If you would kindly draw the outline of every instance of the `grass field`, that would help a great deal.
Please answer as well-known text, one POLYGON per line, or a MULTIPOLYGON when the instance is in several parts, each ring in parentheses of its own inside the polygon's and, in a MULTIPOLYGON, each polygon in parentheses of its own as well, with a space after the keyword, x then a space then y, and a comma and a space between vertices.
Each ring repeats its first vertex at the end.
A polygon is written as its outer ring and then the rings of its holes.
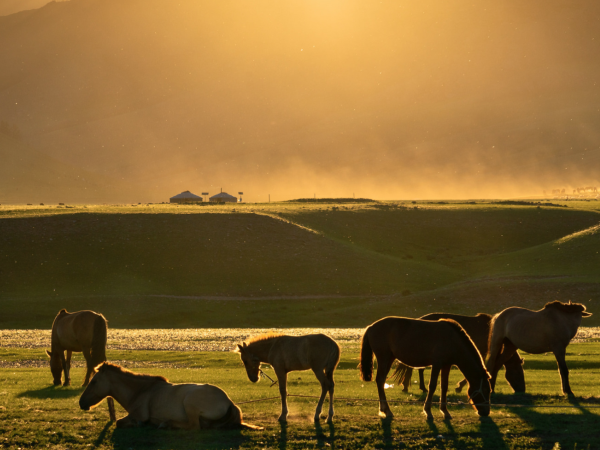
MULTIPOLYGON (((423 398, 414 384, 409 394, 404 394, 395 387, 387 391, 390 399, 413 403, 395 404, 392 408, 396 418, 390 423, 382 422, 377 416, 376 389, 374 383, 360 382, 356 368, 358 353, 352 349, 344 350, 336 375, 336 419, 332 426, 323 423, 316 425, 310 420, 317 400, 310 398, 290 398, 290 421, 282 428, 277 421, 279 402, 275 400, 240 405, 247 422, 265 426, 265 431, 205 431, 193 432, 157 430, 150 428, 134 430, 118 430, 109 422, 105 403, 90 412, 80 411, 77 401, 82 389, 76 385, 83 377, 83 368, 73 368, 73 387, 52 387, 49 368, 26 367, 25 361, 44 360, 43 349, 0 348, 0 359, 11 366, 0 369, 0 448, 105 449, 188 449, 205 448, 264 449, 337 448, 341 449, 376 448, 459 449, 479 448, 494 449, 600 449, 600 436, 597 432, 600 410, 600 386, 597 382, 600 371, 600 344, 596 342, 570 344, 567 359, 571 372, 571 383, 577 398, 571 400, 559 395, 559 378, 552 355, 524 355, 528 394, 514 395, 502 379, 498 384, 498 393, 491 398, 494 404, 554 406, 550 408, 494 406, 490 418, 479 418, 471 408, 458 405, 451 406, 453 421, 443 421, 440 414, 434 412, 435 420, 429 424, 421 414, 423 398)), ((108 357, 143 372, 164 375, 174 382, 214 383, 225 389, 236 403, 278 396, 265 380, 255 385, 248 381, 238 355, 226 352, 198 352, 135 350, 109 350, 108 357)), ((289 377, 289 393, 293 395, 314 395, 318 393, 318 384, 311 372, 292 372, 289 377)), ((450 402, 465 402, 465 395, 451 393, 450 402)), ((451 374, 451 384, 460 379, 460 373, 454 369, 451 374)), ((123 417, 124 411, 118 406, 117 417, 123 417)), ((265 370, 273 377, 272 369, 265 370)))
MULTIPOLYGON (((512 304, 537 309, 552 300, 584 302, 593 313, 600 294, 597 268, 600 264, 600 201, 562 201, 564 207, 479 201, 455 202, 282 203, 185 206, 162 204, 128 205, 0 206, 0 295, 4 308, 0 321, 1 328, 47 328, 58 309, 91 309, 103 312, 115 328, 219 327, 362 327, 385 315, 419 316, 434 311, 465 313, 495 312, 512 304)), ((600 313, 585 321, 588 326, 600 325, 600 313)))

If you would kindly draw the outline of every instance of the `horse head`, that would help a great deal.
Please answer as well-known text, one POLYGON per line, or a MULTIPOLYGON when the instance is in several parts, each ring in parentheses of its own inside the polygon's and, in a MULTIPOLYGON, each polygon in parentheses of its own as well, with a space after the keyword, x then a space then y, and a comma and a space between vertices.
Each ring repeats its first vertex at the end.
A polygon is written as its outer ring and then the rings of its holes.
POLYGON ((260 378, 260 360, 257 356, 252 353, 246 343, 245 341, 242 345, 238 344, 235 350, 236 352, 240 353, 241 358, 246 370, 249 380, 254 383, 258 382, 260 378))
POLYGON ((59 352, 55 350, 54 352, 47 350, 46 349, 46 353, 50 359, 50 364, 51 372, 53 376, 53 384, 56 386, 61 384, 62 373, 63 369, 61 360, 59 352))
POLYGON ((109 378, 107 367, 108 367, 107 363, 102 363, 93 370, 95 374, 90 382, 82 394, 79 401, 80 408, 87 411, 96 406, 105 398, 110 395, 111 389, 111 384, 109 378))
POLYGON ((518 393, 524 393, 526 390, 526 388, 523 365, 524 363, 524 359, 519 357, 517 361, 513 362, 512 359, 505 364, 506 371, 505 372, 505 377, 507 381, 514 391, 518 393))
POLYGON ((482 377, 478 386, 474 383, 469 385, 468 394, 469 402, 477 412, 481 416, 485 417, 489 416, 491 408, 490 403, 491 387, 489 374, 486 370, 485 375, 482 377))

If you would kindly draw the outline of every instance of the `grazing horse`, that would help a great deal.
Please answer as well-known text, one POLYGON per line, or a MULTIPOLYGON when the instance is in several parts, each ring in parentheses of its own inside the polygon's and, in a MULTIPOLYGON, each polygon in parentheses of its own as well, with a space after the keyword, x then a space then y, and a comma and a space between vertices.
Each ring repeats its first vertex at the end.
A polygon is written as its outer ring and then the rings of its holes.
POLYGON ((329 391, 329 408, 327 421, 331 422, 334 415, 333 403, 334 397, 334 384, 333 374, 339 362, 340 356, 340 349, 337 343, 331 338, 323 334, 315 334, 296 337, 277 334, 264 334, 252 338, 241 345, 237 345, 235 352, 239 352, 250 381, 257 382, 260 378, 260 363, 266 363, 272 366, 277 376, 281 398, 282 409, 278 420, 285 423, 288 414, 287 399, 287 375, 289 371, 306 370, 311 369, 314 373, 321 385, 322 391, 315 413, 314 420, 319 421, 325 396, 329 391))
POLYGON ((105 352, 107 340, 107 322, 103 315, 90 311, 82 311, 69 313, 63 308, 58 314, 53 322, 51 336, 51 351, 45 350, 50 359, 50 365, 55 385, 60 385, 63 370, 65 375, 64 386, 70 386, 70 364, 72 352, 82 352, 86 361, 87 369, 83 386, 87 386, 95 366, 107 360, 105 352))
POLYGON ((463 328, 455 321, 447 319, 431 321, 398 317, 386 317, 374 323, 366 329, 362 339, 360 362, 359 366, 361 379, 365 381, 371 381, 373 372, 373 354, 377 359, 378 365, 376 379, 379 396, 380 410, 379 415, 390 420, 393 415, 387 402, 384 386, 389 371, 395 359, 409 367, 418 368, 432 366, 429 389, 423 410, 429 420, 433 419, 431 412, 432 399, 436 388, 438 377, 441 371, 441 386, 440 409, 446 419, 452 418, 447 409, 446 399, 450 369, 455 364, 469 382, 468 399, 480 416, 488 416, 490 412, 489 398, 491 390, 488 373, 478 350, 463 328))
MULTIPOLYGON (((488 314, 480 313, 475 316, 467 316, 454 314, 438 313, 433 313, 421 317, 420 319, 434 321, 441 319, 449 319, 454 320, 459 323, 471 338, 484 359, 487 354, 489 345, 490 324, 492 316, 488 314)), ((526 389, 523 366, 524 361, 516 351, 511 358, 505 362, 504 366, 506 370, 505 377, 515 392, 525 392, 526 389)), ((412 368, 407 367, 400 363, 395 373, 402 371, 406 373, 402 381, 403 387, 403 391, 407 392, 411 382, 412 368)), ((428 392, 424 382, 424 369, 419 369, 420 389, 424 392, 428 392)), ((457 393, 461 392, 463 387, 467 384, 467 379, 462 379, 457 385, 455 389, 457 393)))
POLYGON ((563 303, 559 301, 554 301, 546 304, 542 310, 534 311, 518 307, 510 307, 495 315, 492 320, 490 334, 490 344, 489 357, 487 366, 492 376, 491 384, 493 390, 499 368, 519 349, 529 353, 537 354, 551 352, 555 355, 561 377, 563 394, 573 395, 568 378, 569 374, 565 359, 567 345, 576 334, 582 318, 593 315, 586 311, 585 305, 576 303, 563 303))
POLYGON ((118 420, 116 424, 118 428, 136 427, 147 423, 163 428, 193 429, 206 428, 238 428, 259 429, 263 428, 243 423, 242 413, 223 390, 210 384, 173 384, 163 377, 135 373, 116 365, 105 362, 97 367, 93 379, 81 396, 79 402, 80 408, 87 411, 96 406, 105 398, 109 396, 115 399, 128 412, 127 416, 118 420))

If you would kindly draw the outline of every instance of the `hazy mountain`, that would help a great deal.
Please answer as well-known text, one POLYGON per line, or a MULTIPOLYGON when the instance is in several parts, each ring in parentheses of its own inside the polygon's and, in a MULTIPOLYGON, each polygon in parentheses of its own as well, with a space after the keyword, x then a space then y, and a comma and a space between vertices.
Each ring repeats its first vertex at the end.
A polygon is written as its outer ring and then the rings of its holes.
POLYGON ((47 0, 0 0, 0 16, 8 15, 16 13, 25 10, 29 10, 39 8, 50 2, 47 0))
POLYGON ((353 195, 378 198, 511 196, 541 193, 542 189, 599 183, 600 83, 600 3, 588 1, 508 1, 495 3, 386 1, 260 1, 74 0, 0 18, 0 119, 17 125, 26 143, 53 158, 84 170, 139 185, 157 201, 182 191, 245 190, 247 200, 281 199, 315 194, 322 196, 353 195))
POLYGON ((150 198, 148 194, 132 188, 126 182, 90 172, 69 164, 60 162, 46 155, 31 148, 18 140, 0 132, 0 204, 25 203, 37 204, 42 203, 48 204, 65 203, 102 203, 107 201, 118 202, 136 202, 146 200, 150 198))

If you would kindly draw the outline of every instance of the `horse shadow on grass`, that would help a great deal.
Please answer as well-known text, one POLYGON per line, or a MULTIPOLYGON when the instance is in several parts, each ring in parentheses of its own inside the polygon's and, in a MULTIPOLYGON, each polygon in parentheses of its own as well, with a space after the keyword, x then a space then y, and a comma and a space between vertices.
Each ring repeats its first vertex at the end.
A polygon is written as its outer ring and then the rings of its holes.
POLYGON ((322 448, 328 443, 332 448, 334 446, 335 438, 336 438, 335 433, 335 427, 332 422, 328 422, 327 425, 329 433, 329 436, 326 435, 323 430, 323 426, 321 425, 320 421, 315 422, 315 427, 317 442, 317 447, 322 448))
POLYGON ((24 391, 16 395, 17 398, 22 398, 22 397, 38 399, 65 399, 82 396, 81 395, 84 389, 83 387, 75 388, 65 388, 58 386, 48 386, 41 389, 24 391))
POLYGON ((580 397, 570 396, 566 398, 569 404, 564 407, 573 406, 572 413, 556 412, 553 408, 549 413, 548 409, 533 407, 537 403, 548 403, 556 400, 557 396, 547 395, 534 395, 526 393, 521 394, 503 395, 494 394, 494 402, 500 404, 507 404, 506 408, 513 414, 531 426, 533 435, 537 436, 542 442, 542 448, 553 448, 554 443, 559 442, 561 448, 600 448, 600 437, 596 432, 599 415, 591 412, 584 403, 589 403, 580 397), (511 408, 510 403, 516 404, 511 408), (525 407, 516 405, 527 405, 525 407))
POLYGON ((241 430, 228 430, 216 429, 187 431, 183 430, 159 430, 151 426, 144 426, 140 428, 130 429, 115 428, 107 443, 105 436, 107 428, 110 424, 100 434, 96 441, 98 445, 110 443, 113 448, 133 448, 142 450, 157 450, 167 448, 188 448, 191 444, 203 449, 238 449, 243 446, 247 446, 252 438, 244 435, 241 430))

